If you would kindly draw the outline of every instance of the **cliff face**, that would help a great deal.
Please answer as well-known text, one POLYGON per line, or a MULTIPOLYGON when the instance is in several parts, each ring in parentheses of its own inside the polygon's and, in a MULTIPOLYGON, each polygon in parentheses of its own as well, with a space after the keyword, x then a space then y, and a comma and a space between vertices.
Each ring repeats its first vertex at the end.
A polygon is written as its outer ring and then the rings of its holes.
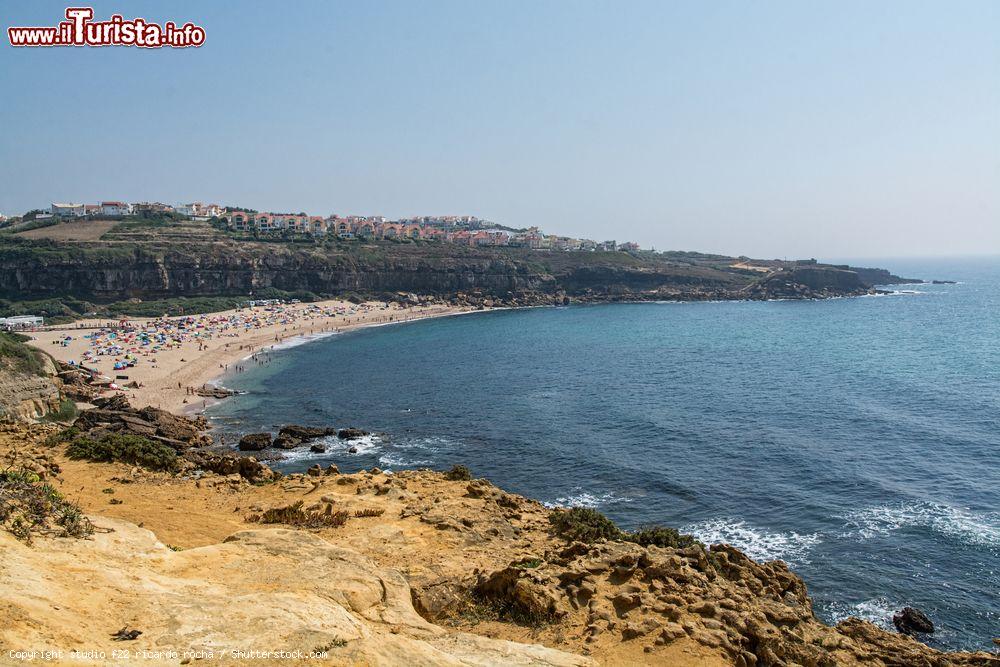
MULTIPOLYGON (((150 299, 180 296, 248 295, 270 287, 287 292, 308 291, 322 296, 353 292, 368 294, 407 292, 447 297, 466 291, 498 297, 527 293, 599 298, 747 298, 740 292, 758 277, 737 270, 715 256, 684 257, 682 261, 665 255, 634 256, 624 253, 539 252, 522 249, 463 248, 448 245, 358 244, 329 247, 290 243, 236 243, 232 242, 178 243, 63 244, 59 243, 0 242, 0 296, 17 300, 70 295, 102 303, 130 298, 150 299)), ((795 279, 815 290, 858 290, 858 275, 821 264, 794 269, 795 279)))
POLYGON ((0 419, 26 420, 37 419, 60 409, 60 395, 59 390, 50 378, 16 373, 0 373, 0 419))
POLYGON ((763 298, 818 298, 836 296, 856 295, 865 293, 872 287, 853 270, 830 267, 804 266, 775 272, 763 278, 749 287, 748 292, 756 297, 763 298))
POLYGON ((4 332, 0 332, 0 421, 37 419, 59 410, 61 397, 59 387, 54 379, 56 368, 51 358, 25 345, 17 336, 4 332))
POLYGON ((306 290, 321 294, 334 294, 349 291, 368 292, 405 291, 432 295, 474 289, 497 294, 520 291, 552 289, 553 277, 501 257, 478 256, 430 259, 412 255, 372 256, 307 251, 272 244, 273 247, 231 248, 168 248, 161 250, 131 248, 120 252, 26 253, 0 255, 0 292, 8 296, 33 297, 70 294, 97 299, 146 298, 247 294, 271 287, 289 292, 306 290))

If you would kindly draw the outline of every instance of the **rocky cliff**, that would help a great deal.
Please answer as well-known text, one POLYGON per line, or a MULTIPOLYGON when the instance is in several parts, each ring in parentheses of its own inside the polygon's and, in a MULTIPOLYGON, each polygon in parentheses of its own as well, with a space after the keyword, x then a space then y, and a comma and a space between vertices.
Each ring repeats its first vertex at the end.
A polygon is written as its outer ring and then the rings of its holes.
POLYGON ((37 536, 30 547, 0 533, 0 547, 6 555, 0 573, 0 605, 6 620, 0 632, 4 648, 48 647, 64 649, 226 652, 235 649, 324 650, 328 664, 363 665, 579 665, 838 666, 999 667, 1000 657, 990 653, 946 653, 854 618, 829 627, 815 617, 805 584, 781 562, 756 563, 731 546, 705 547, 664 530, 640 543, 590 531, 567 534, 553 518, 563 514, 479 480, 427 471, 340 473, 334 466, 254 486, 238 474, 155 474, 130 465, 86 463, 67 459, 60 450, 46 445, 46 426, 0 428, 0 461, 36 470, 83 507, 98 530, 90 540, 37 536), (294 530, 282 523, 289 507, 342 520, 294 530), (133 640, 113 641, 119 630, 140 632, 133 640), (261 515, 276 514, 276 525, 262 526, 261 515))
POLYGON ((27 420, 41 418, 60 409, 61 398, 59 384, 55 379, 56 369, 51 358, 27 346, 16 335, 0 332, 0 421, 11 420, 27 420))
MULTIPOLYGON (((247 295, 269 289, 325 295, 352 293, 371 295, 402 292, 448 297, 472 291, 495 298, 527 294, 597 299, 652 298, 768 298, 768 283, 748 294, 746 287, 759 283, 760 275, 735 268, 732 258, 684 253, 552 252, 510 248, 469 248, 446 244, 379 243, 375 244, 348 243, 326 244, 235 242, 231 240, 207 240, 202 243, 175 241, 76 243, 9 239, 0 240, 0 297, 20 300, 72 296, 100 303, 135 298, 144 300, 180 296, 247 295)), ((789 262, 786 266, 815 291, 856 290, 869 284, 862 276, 824 265, 801 267, 789 262)), ((780 273, 784 265, 773 262, 780 273)))

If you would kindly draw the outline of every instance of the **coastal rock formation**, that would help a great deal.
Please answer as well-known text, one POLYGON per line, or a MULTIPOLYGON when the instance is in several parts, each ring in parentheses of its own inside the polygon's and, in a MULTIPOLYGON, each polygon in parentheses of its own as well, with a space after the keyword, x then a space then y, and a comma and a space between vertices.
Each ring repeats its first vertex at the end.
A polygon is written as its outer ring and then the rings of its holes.
POLYGON ((934 633, 934 623, 921 611, 912 607, 904 607, 902 610, 893 615, 893 624, 899 632, 910 635, 921 633, 934 633))
MULTIPOLYGON (((412 608, 409 586, 398 572, 381 568, 353 550, 336 546, 308 532, 283 529, 241 531, 225 539, 223 543, 177 552, 160 543, 152 532, 118 519, 94 518, 98 531, 91 540, 39 539, 32 548, 0 532, 0 549, 5 555, 0 575, 0 597, 6 620, 0 634, 4 648, 27 650, 39 646, 111 654, 117 648, 113 634, 122 626, 140 631, 126 648, 166 657, 169 650, 179 652, 177 658, 155 661, 176 663, 193 655, 240 662, 234 651, 325 652, 325 664, 431 665, 524 664, 569 667, 595 664, 589 659, 537 645, 520 644, 446 630, 425 621, 412 608)), ((254 662, 283 664, 278 654, 254 662)), ((97 664, 107 662, 96 654, 94 659, 73 662, 97 664)))
POLYGON ((197 470, 206 471, 225 476, 237 475, 241 478, 251 483, 256 484, 268 483, 280 478, 280 474, 276 472, 253 457, 199 450, 191 450, 184 453, 184 459, 188 462, 197 470))
POLYGON ((0 419, 28 420, 40 418, 60 409, 60 389, 50 378, 36 375, 6 373, 0 372, 0 419))
POLYGON ((259 451, 271 446, 272 441, 270 433, 253 433, 242 436, 237 447, 242 451, 259 451))
MULTIPOLYGON (((565 252, 522 248, 472 248, 453 244, 353 243, 307 246, 295 243, 237 242, 205 226, 206 242, 198 243, 161 233, 153 237, 121 235, 114 241, 96 242, 33 241, 10 236, 0 240, 0 296, 20 299, 71 296, 99 303, 132 298, 145 299, 250 294, 271 288, 290 293, 307 292, 319 295, 367 295, 410 303, 414 293, 472 306, 557 304, 568 300, 707 299, 765 298, 745 291, 760 275, 757 271, 737 268, 738 258, 692 253, 565 252)), ((807 269, 815 274, 798 283, 818 292, 815 281, 826 283, 825 291, 834 293, 837 279, 820 275, 848 268, 814 263, 778 262, 762 262, 764 270, 807 269)), ((853 271, 863 286, 903 280, 877 268, 853 271)))
POLYGON ((212 444, 212 438, 202 432, 208 427, 205 418, 200 416, 193 418, 178 416, 164 410, 150 406, 140 409, 133 408, 122 394, 105 399, 95 399, 95 408, 80 413, 73 425, 86 435, 96 438, 109 433, 116 433, 137 435, 166 444, 180 452, 192 447, 204 447, 212 444))
POLYGON ((3 333, 0 338, 0 420, 28 420, 40 418, 59 410, 62 396, 60 390, 62 382, 54 377, 57 371, 52 358, 29 347, 15 335, 3 333))
MULTIPOLYGON (((757 563, 732 546, 706 547, 683 539, 679 548, 612 540, 568 541, 553 532, 553 509, 463 474, 420 471, 340 473, 335 466, 271 479, 274 483, 251 485, 232 468, 176 474, 140 470, 132 465, 69 460, 48 439, 55 426, 0 426, 0 463, 36 468, 91 515, 98 530, 92 540, 37 538, 30 550, 1 535, 0 606, 8 620, 0 631, 3 646, 108 647, 119 628, 143 632, 129 646, 147 648, 326 648, 331 664, 647 664, 676 667, 750 665, 1000 667, 1000 657, 990 653, 943 653, 905 636, 853 618, 831 627, 815 617, 805 584, 781 561, 757 563), (343 521, 319 521, 335 514, 343 521)), ((211 450, 191 449, 188 454, 212 456, 211 450)))
POLYGON ((857 272, 845 269, 807 265, 787 270, 777 271, 766 276, 748 287, 747 293, 751 298, 784 299, 827 298, 833 296, 848 296, 868 293, 871 288, 870 284, 864 282, 857 272))
POLYGON ((337 438, 344 440, 352 440, 361 438, 370 434, 366 431, 352 427, 350 428, 340 429, 337 433, 337 438))
POLYGON ((309 427, 296 425, 286 425, 281 428, 277 437, 274 439, 273 446, 280 449, 291 449, 310 442, 321 437, 336 435, 336 429, 328 428, 309 427))

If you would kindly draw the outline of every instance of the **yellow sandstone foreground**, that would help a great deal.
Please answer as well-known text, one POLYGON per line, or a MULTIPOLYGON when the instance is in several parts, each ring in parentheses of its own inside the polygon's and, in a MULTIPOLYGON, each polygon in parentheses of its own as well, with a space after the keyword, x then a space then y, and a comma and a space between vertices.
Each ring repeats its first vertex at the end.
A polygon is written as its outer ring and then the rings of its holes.
MULTIPOLYGON (((986 653, 943 653, 853 618, 832 628, 814 618, 804 584, 781 562, 757 564, 732 547, 644 547, 628 542, 570 543, 552 533, 548 508, 479 480, 453 480, 433 471, 339 473, 331 468, 254 487, 238 475, 152 473, 125 465, 68 461, 60 446, 42 442, 55 426, 0 426, 0 469, 28 469, 42 475, 92 518, 96 532, 86 539, 38 535, 28 545, 0 529, 0 664, 26 664, 18 651, 84 651, 87 664, 213 664, 456 665, 839 665, 997 666, 1000 660, 986 653), (306 510, 349 517, 343 525, 311 530, 252 521, 265 510, 301 502, 306 510), (112 640, 117 631, 142 631, 134 640, 112 640)), ((82 664, 64 656, 55 664, 82 664)))

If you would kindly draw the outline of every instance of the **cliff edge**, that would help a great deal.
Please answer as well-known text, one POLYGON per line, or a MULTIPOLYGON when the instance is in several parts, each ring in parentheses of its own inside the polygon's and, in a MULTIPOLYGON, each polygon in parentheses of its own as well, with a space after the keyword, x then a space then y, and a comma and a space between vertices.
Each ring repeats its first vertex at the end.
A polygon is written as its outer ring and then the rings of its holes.
POLYGON ((851 618, 831 628, 815 617, 805 584, 781 562, 756 563, 729 545, 708 548, 666 529, 628 537, 592 514, 551 509, 462 474, 421 471, 341 473, 333 466, 254 485, 238 473, 220 474, 187 468, 183 474, 152 472, 133 465, 68 459, 49 426, 0 427, 0 461, 8 470, 20 466, 45 479, 92 518, 96 533, 88 540, 39 535, 29 545, 0 530, 0 598, 6 621, 0 635, 4 647, 46 646, 65 649, 211 651, 237 661, 231 650, 323 651, 331 664, 580 665, 593 664, 752 665, 998 666, 1000 657, 989 653, 942 653, 912 639, 851 618))

